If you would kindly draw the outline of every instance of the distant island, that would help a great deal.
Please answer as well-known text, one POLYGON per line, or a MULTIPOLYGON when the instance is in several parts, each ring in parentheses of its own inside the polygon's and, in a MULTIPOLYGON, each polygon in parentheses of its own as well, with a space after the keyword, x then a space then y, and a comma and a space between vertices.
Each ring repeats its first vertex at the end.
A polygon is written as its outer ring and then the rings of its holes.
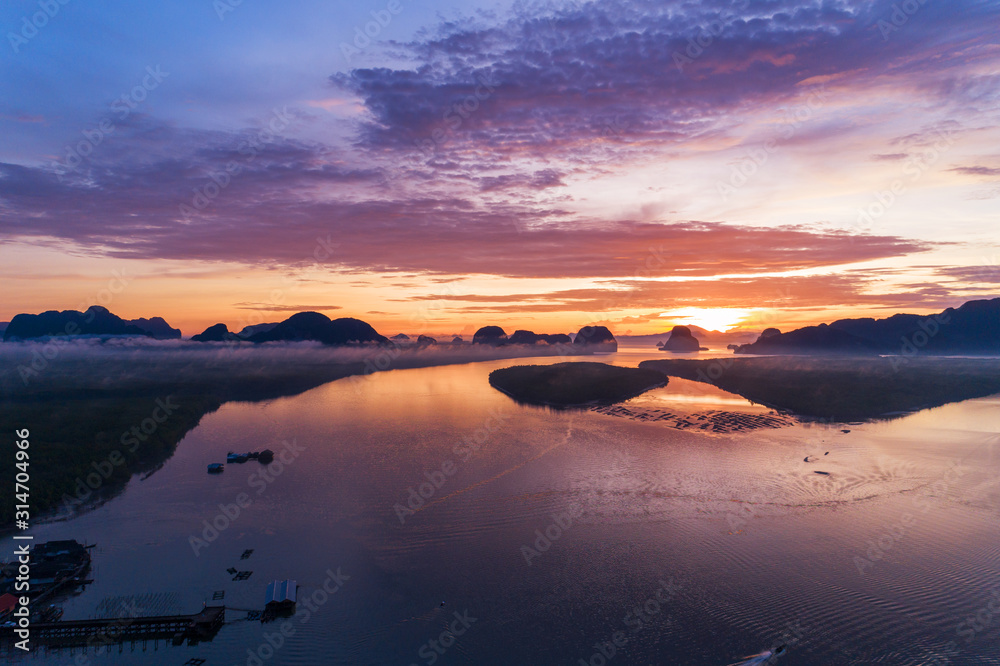
POLYGON ((22 340, 59 335, 66 336, 99 335, 129 335, 147 337, 158 339, 177 339, 181 337, 181 331, 173 328, 161 317, 143 318, 132 320, 125 320, 111 313, 108 309, 101 306, 92 306, 84 312, 74 311, 47 311, 37 315, 27 314, 17 314, 3 329, 3 340, 22 340))
POLYGON ((708 383, 757 403, 801 416, 841 421, 859 421, 887 417, 958 401, 1000 393, 1000 359, 980 359, 877 357, 773 357, 704 360, 672 359, 642 361, 639 368, 659 371, 670 376, 708 383))
MULTIPOLYGON (((576 336, 518 331, 509 340, 503 330, 491 337, 480 334, 474 344, 457 337, 442 343, 427 335, 385 337, 364 321, 351 318, 330 319, 321 313, 297 313, 280 322, 256 324, 233 333, 225 323, 217 323, 186 341, 160 317, 128 321, 97 305, 83 312, 69 311, 16 315, 8 325, 0 354, 0 428, 9 432, 32 422, 32 435, 46 444, 32 454, 38 470, 34 476, 32 498, 36 512, 71 512, 92 506, 120 491, 134 474, 150 474, 172 454, 179 440, 207 414, 230 400, 255 401, 293 395, 331 381, 353 377, 358 381, 378 371, 531 356, 583 356, 615 349, 617 342, 605 327, 584 327, 576 336), (94 338, 102 342, 131 339, 137 344, 90 344, 94 338)), ((10 523, 14 504, 0 505, 0 529, 10 523)), ((0 455, 13 460, 13 438, 0 443, 0 455)))
MULTIPOLYGON (((346 317, 333 320, 319 312, 299 312, 280 322, 263 323, 244 327, 239 333, 232 332, 225 323, 217 323, 190 338, 191 343, 254 343, 314 341, 331 346, 363 346, 426 347, 439 345, 431 335, 419 334, 415 343, 408 335, 400 333, 389 338, 379 333, 369 324, 359 319, 346 317)), ((173 328, 161 317, 126 320, 99 306, 92 306, 85 311, 49 311, 38 314, 18 314, 4 327, 3 341, 26 341, 49 338, 102 337, 144 337, 156 339, 181 339, 181 330, 173 328)), ((501 326, 487 325, 477 330, 472 339, 472 345, 496 347, 509 346, 560 347, 567 356, 617 352, 618 343, 611 331, 603 326, 584 326, 573 336, 564 333, 539 334, 526 330, 518 330, 509 337, 501 326)), ((467 344, 459 337, 454 337, 450 345, 467 344)))
POLYGON ((664 373, 655 370, 621 367, 591 362, 567 362, 548 365, 514 366, 493 371, 489 376, 490 385, 521 403, 564 408, 614 404, 639 395, 650 389, 666 385, 668 379, 664 373))
POLYGON ((735 354, 780 355, 838 354, 851 356, 889 354, 908 356, 917 355, 967 354, 972 355, 1000 354, 1000 297, 990 300, 969 301, 958 308, 950 308, 933 315, 896 314, 885 319, 864 318, 839 320, 832 323, 806 327, 783 333, 773 328, 765 330, 755 342, 738 346, 735 350, 735 354))
POLYGON ((539 334, 526 330, 518 330, 510 336, 499 326, 492 325, 480 328, 474 335, 472 343, 476 345, 503 346, 508 345, 547 346, 561 346, 568 353, 574 354, 583 353, 612 353, 617 351, 618 343, 611 331, 603 326, 589 326, 581 328, 574 337, 564 334, 539 334))
POLYGON ((690 328, 686 326, 679 325, 673 327, 668 338, 665 342, 659 343, 658 347, 663 351, 684 353, 687 352, 696 352, 708 349, 701 346, 698 340, 693 334, 690 328))

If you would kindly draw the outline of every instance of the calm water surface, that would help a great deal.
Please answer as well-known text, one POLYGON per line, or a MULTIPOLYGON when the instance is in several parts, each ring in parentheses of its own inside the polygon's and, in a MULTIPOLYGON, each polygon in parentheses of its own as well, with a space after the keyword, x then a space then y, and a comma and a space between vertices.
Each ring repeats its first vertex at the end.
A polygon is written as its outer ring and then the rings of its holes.
MULTIPOLYGON (((151 612, 194 612, 224 590, 228 623, 213 641, 193 646, 142 645, 103 655, 66 651, 36 655, 27 663, 176 664, 203 657, 207 664, 622 664, 729 664, 783 642, 790 647, 780 664, 1000 664, 1000 418, 1000 398, 978 399, 875 424, 814 424, 722 434, 694 432, 586 411, 562 412, 519 405, 488 386, 487 374, 510 360, 381 373, 365 379, 337 381, 294 397, 263 403, 230 403, 202 419, 163 467, 104 505, 75 519, 36 527, 37 540, 69 538, 95 544, 93 585, 64 603, 65 619, 96 617, 112 598, 128 597, 151 612), (290 620, 294 633, 273 650, 282 623, 246 622, 244 609, 260 609, 267 581, 297 579, 300 599, 313 598, 311 615, 290 620), (294 442, 283 466, 229 465, 220 477, 204 473, 230 450, 281 449, 294 442), (220 519, 220 505, 233 505, 244 492, 250 501, 235 519, 220 519), (254 572, 248 580, 233 582, 228 568, 254 572), (205 522, 230 525, 213 536, 205 522)), ((635 409, 690 414, 716 410, 765 415, 769 410, 705 385, 673 379, 668 386, 626 403, 635 409)), ((605 360, 629 366, 658 354, 647 350, 626 350, 605 360)))

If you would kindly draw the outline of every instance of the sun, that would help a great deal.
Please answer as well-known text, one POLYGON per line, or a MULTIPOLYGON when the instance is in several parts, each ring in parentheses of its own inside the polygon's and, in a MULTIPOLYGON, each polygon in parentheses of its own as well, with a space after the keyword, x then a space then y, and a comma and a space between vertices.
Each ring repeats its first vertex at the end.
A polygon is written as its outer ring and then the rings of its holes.
POLYGON ((673 320, 675 324, 697 326, 709 330, 714 330, 722 332, 734 327, 751 314, 751 310, 732 308, 705 308, 689 307, 662 313, 660 317, 673 320))

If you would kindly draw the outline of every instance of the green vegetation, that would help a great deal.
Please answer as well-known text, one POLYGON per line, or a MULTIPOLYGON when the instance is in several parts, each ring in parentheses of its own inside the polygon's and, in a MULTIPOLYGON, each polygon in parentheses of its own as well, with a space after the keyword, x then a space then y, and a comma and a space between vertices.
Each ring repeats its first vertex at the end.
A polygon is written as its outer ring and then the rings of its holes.
MULTIPOLYGON (((560 353, 556 348, 474 348, 470 345, 454 349, 408 350, 390 346, 348 349, 283 346, 226 347, 205 345, 178 347, 132 347, 55 341, 48 344, 0 343, 0 473, 12 480, 15 446, 14 431, 26 428, 30 431, 31 514, 34 519, 53 512, 88 506, 120 492, 133 474, 154 471, 172 455, 178 443, 203 417, 228 401, 259 401, 297 394, 335 380, 357 375, 355 382, 378 370, 411 368, 530 355, 536 356, 560 353)), ((0 486, 0 532, 13 525, 13 483, 0 486)))
MULTIPOLYGON (((218 408, 220 402, 205 396, 170 396, 161 399, 144 396, 86 399, 70 399, 5 402, 0 406, 0 423, 7 436, 0 447, 6 460, 13 460, 14 427, 29 429, 30 479, 32 516, 36 516, 57 508, 71 510, 110 496, 121 490, 133 473, 153 470, 172 454, 177 444, 189 430, 196 426, 203 415, 218 408)), ((9 525, 13 518, 13 502, 4 502, 0 507, 0 525, 9 525)))
MULTIPOLYGON (((231 400, 255 401, 296 394, 332 380, 365 371, 362 363, 321 364, 286 359, 270 360, 262 355, 262 363, 251 367, 237 358, 217 354, 207 363, 195 364, 185 355, 151 354, 145 357, 111 355, 100 359, 60 358, 25 384, 7 375, 2 383, 3 400, 0 404, 0 431, 8 434, 0 441, 0 460, 14 461, 14 430, 29 429, 32 516, 89 505, 120 492, 132 475, 156 469, 171 456, 182 438, 199 423, 201 418, 231 400)), ((13 501, 0 502, 0 526, 9 526, 13 519, 13 501)))
POLYGON ((490 385, 522 403, 560 407, 567 407, 614 404, 636 396, 652 388, 665 385, 669 379, 662 373, 654 370, 621 367, 589 362, 567 362, 548 365, 515 366, 493 371, 489 377, 490 385))
POLYGON ((758 403, 799 415, 841 421, 865 420, 942 405, 953 402, 1000 393, 1000 360, 984 358, 882 357, 853 358, 812 356, 796 357, 731 358, 707 360, 670 359, 641 362, 639 367, 659 371, 670 376, 709 383, 758 403))

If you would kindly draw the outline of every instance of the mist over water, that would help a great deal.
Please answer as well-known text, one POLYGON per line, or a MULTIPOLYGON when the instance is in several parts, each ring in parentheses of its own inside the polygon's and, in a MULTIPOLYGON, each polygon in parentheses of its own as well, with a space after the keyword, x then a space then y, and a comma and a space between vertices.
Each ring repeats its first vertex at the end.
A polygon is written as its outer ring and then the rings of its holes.
MULTIPOLYGON (((488 386, 487 374, 512 360, 379 372, 359 382, 336 381, 296 395, 258 403, 227 403, 201 420, 162 467, 94 511, 34 528, 35 540, 73 538, 95 544, 93 585, 64 603, 65 619, 93 617, 109 597, 152 594, 169 601, 171 612, 193 613, 223 590, 228 623, 210 643, 87 655, 92 664, 177 664, 195 656, 214 664, 434 664, 732 664, 783 644, 788 648, 773 664, 999 664, 1000 614, 985 622, 1000 568, 997 514, 1000 509, 1000 399, 986 398, 948 405, 890 421, 861 424, 809 424, 722 433, 690 431, 585 410, 561 411, 520 405, 488 386), (308 621, 292 620, 295 633, 269 649, 281 624, 242 621, 246 610, 262 607, 265 583, 286 577, 298 580, 300 601, 315 604, 308 621), (224 461, 227 450, 288 452, 281 467, 231 463, 220 477, 205 474, 206 464, 224 461), (235 517, 218 518, 243 495, 250 501, 235 517), (343 583, 333 594, 320 593, 333 572, 343 583), (232 581, 230 567, 254 572, 246 581, 232 581)), ((655 408, 691 417, 719 410, 753 416, 771 411, 707 385, 672 378, 669 384, 623 404, 635 412, 655 408)), ((600 360, 633 366, 656 353, 626 349, 600 360)), ((73 663, 77 655, 66 651, 39 656, 27 663, 73 663)), ((558 357, 516 361, 552 364, 558 357)))

